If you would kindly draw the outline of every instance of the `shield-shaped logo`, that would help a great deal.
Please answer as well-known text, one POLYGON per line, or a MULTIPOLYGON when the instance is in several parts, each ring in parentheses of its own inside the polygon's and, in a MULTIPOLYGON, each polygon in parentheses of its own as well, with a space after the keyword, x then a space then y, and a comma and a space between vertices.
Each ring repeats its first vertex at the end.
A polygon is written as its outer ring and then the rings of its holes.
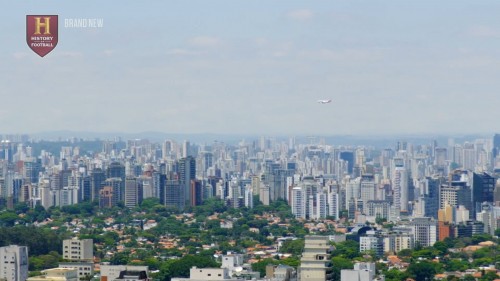
POLYGON ((53 50, 56 46, 58 42, 58 15, 27 15, 26 18, 26 37, 28 46, 36 53, 42 57, 43 57, 53 50))

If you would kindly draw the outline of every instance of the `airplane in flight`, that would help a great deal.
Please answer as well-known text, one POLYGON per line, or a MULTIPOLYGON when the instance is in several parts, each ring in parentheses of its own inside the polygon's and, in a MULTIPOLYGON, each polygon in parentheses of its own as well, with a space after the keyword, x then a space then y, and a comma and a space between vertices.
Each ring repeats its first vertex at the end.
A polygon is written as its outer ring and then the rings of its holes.
POLYGON ((323 104, 331 103, 333 101, 330 99, 326 100, 319 100, 316 102, 323 104))

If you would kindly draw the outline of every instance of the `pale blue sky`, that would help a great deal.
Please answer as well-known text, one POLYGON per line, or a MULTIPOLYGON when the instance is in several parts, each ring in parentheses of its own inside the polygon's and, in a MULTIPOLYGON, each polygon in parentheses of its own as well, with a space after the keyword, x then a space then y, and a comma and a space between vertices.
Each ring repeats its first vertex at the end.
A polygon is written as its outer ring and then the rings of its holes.
POLYGON ((179 133, 324 134, 347 134, 492 133, 497 131, 500 118, 500 1, 255 1, 251 0, 201 1, 1 1, 0 25, 3 29, 0 52, 0 133, 27 133, 56 130, 141 132, 153 131, 179 133), (59 14, 59 43, 55 50, 41 59, 29 49, 25 40, 25 17, 29 14, 59 14), (100 29, 64 28, 64 18, 102 18, 105 26, 100 29), (326 105, 317 104, 316 99, 333 99, 333 103, 326 105))

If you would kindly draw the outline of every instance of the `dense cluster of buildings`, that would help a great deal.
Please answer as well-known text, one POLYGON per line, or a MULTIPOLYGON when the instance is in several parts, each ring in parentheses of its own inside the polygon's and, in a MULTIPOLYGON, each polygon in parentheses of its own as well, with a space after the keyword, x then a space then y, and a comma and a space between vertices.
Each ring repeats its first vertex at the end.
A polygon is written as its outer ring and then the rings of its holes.
POLYGON ((450 139, 446 145, 435 142, 416 145, 401 141, 391 148, 378 149, 370 146, 335 146, 311 138, 308 143, 298 143, 294 137, 286 141, 263 137, 258 140, 231 145, 216 141, 209 145, 191 144, 187 140, 181 143, 171 140, 155 143, 145 140, 103 141, 101 151, 90 154, 81 152, 78 142, 61 148, 58 155, 43 150, 35 152, 29 142, 13 139, 0 142, 0 203, 10 206, 22 202, 45 207, 70 205, 85 201, 97 200, 103 209, 121 204, 131 208, 139 205, 146 198, 157 198, 164 206, 181 210, 198 205, 209 198, 216 197, 222 199, 231 207, 253 207, 256 199, 267 205, 276 200, 284 200, 291 206, 293 215, 298 219, 309 220, 336 219, 344 217, 357 224, 390 222, 396 225, 390 232, 374 228, 362 233, 359 239, 363 251, 373 250, 378 253, 393 252, 416 245, 427 246, 447 237, 468 236, 478 233, 493 234, 500 225, 500 187, 497 181, 500 169, 500 135, 496 134, 493 139, 479 139, 459 144, 450 139))

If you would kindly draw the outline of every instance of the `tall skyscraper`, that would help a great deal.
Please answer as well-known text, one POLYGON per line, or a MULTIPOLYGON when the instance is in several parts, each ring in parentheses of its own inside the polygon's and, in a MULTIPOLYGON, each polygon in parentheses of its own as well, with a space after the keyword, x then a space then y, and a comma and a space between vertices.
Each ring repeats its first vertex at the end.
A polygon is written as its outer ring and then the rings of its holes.
POLYGON ((190 193, 191 199, 190 197, 191 206, 198 206, 202 204, 203 199, 203 195, 202 182, 198 180, 191 180, 191 184, 190 193))
POLYGON ((500 134, 495 134, 493 138, 493 155, 491 156, 496 157, 500 154, 500 134))
POLYGON ((291 205, 292 213, 295 217, 296 218, 300 218, 305 219, 306 217, 306 207, 307 203, 306 202, 307 200, 305 191, 303 187, 294 187, 292 190, 292 194, 291 205))
POLYGON ((103 188, 106 187, 110 187, 111 189, 111 193, 107 193, 108 196, 111 196, 111 204, 112 206, 116 206, 119 201, 124 202, 125 198, 124 186, 123 181, 121 178, 109 178, 105 180, 103 184, 103 188))
POLYGON ((347 166, 349 168, 347 169, 349 174, 351 174, 353 173, 354 163, 354 153, 350 151, 342 151, 344 152, 340 152, 339 156, 340 160, 343 160, 349 163, 348 164, 347 166))
POLYGON ((366 174, 361 177, 360 188, 360 199, 363 200, 365 206, 367 202, 371 200, 375 200, 375 188, 376 188, 374 180, 374 176, 371 174, 366 174))
POLYGON ((99 203, 99 207, 102 208, 109 208, 113 207, 116 203, 113 202, 113 188, 110 186, 105 186, 100 190, 99 203))
POLYGON ((481 211, 481 204, 485 202, 494 203, 494 190, 496 182, 495 178, 486 173, 479 174, 477 173, 473 173, 472 194, 472 211, 474 215, 481 211))
POLYGON ((97 200, 99 199, 99 195, 100 189, 102 185, 106 178, 105 173, 99 168, 95 168, 97 169, 93 169, 90 175, 91 179, 90 178, 91 184, 91 194, 92 200, 97 200))
POLYGON ((106 172, 106 178, 121 178, 123 182, 124 180, 125 182, 126 172, 125 165, 119 162, 113 162, 107 167, 106 172))
POLYGON ((191 156, 190 151, 190 143, 189 141, 185 141, 183 142, 182 151, 182 156, 183 158, 187 158, 187 157, 191 156))
POLYGON ((193 198, 191 194, 191 180, 194 180, 196 176, 196 159, 190 156, 185 158, 181 158, 178 162, 178 170, 179 178, 182 189, 183 206, 191 206, 193 202, 191 202, 193 198))
POLYGON ((165 182, 163 197, 163 203, 167 208, 182 209, 184 206, 184 200, 182 195, 183 193, 183 188, 181 185, 180 181, 176 179, 174 180, 167 179, 165 182))
POLYGON ((425 178, 425 184, 424 188, 425 188, 423 196, 424 204, 424 216, 433 218, 437 219, 437 213, 439 209, 439 187, 441 183, 441 180, 434 178, 425 178))
POLYGON ((408 177, 407 170, 403 167, 395 167, 393 174, 392 180, 393 198, 393 205, 402 212, 408 212, 408 177))
POLYGON ((124 203, 126 207, 131 208, 138 206, 142 201, 143 197, 142 191, 142 187, 137 178, 131 177, 127 177, 125 181, 124 203))

